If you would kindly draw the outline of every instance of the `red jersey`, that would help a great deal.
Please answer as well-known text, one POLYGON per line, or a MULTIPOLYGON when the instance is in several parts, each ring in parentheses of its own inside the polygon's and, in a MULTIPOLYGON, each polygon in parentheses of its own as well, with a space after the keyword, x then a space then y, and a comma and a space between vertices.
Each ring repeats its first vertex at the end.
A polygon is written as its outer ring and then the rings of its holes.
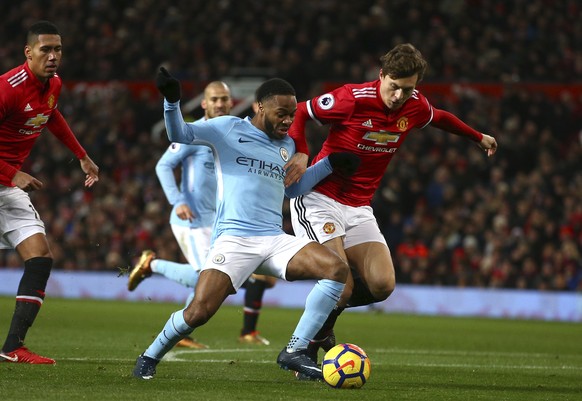
MULTIPOLYGON (((304 107, 298 107, 297 114, 306 113, 319 124, 330 124, 329 133, 320 151, 313 160, 313 164, 333 152, 351 152, 362 158, 360 166, 354 175, 347 178, 333 173, 316 186, 315 190, 343 204, 354 206, 369 205, 390 161, 411 130, 417 127, 423 128, 433 119, 433 109, 426 98, 416 90, 411 97, 397 110, 391 112, 384 104, 380 96, 380 80, 361 84, 348 84, 304 103, 304 107)), ((293 124, 289 133, 298 144, 298 151, 304 152, 306 148, 300 144, 305 142, 304 128, 293 124)), ((305 121, 306 117, 296 116, 296 122, 305 121)))
POLYGON ((29 154, 36 140, 42 131, 46 127, 66 145, 79 158, 85 157, 86 153, 76 139, 57 108, 58 99, 61 91, 62 83, 61 79, 56 75, 50 79, 46 83, 42 83, 31 71, 26 63, 0 76, 0 185, 13 186, 12 179, 29 154))

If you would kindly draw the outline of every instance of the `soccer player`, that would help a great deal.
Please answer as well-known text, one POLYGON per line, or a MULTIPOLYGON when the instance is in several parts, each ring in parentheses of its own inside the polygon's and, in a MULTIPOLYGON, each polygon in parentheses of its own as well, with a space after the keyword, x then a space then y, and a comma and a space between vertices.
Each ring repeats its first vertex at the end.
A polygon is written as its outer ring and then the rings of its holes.
POLYGON ((24 340, 38 313, 45 297, 45 290, 53 262, 46 236, 44 224, 32 204, 28 192, 43 188, 43 183, 20 169, 36 141, 45 127, 75 154, 80 161, 81 169, 86 173, 85 186, 90 187, 98 180, 98 168, 79 143, 57 107, 62 85, 61 79, 56 73, 62 54, 61 36, 57 27, 48 21, 40 21, 29 27, 24 53, 26 60, 23 65, 17 67, 0 76, 0 213, 0 249, 15 249, 24 262, 24 271, 16 295, 16 304, 9 331, 0 353, 0 362, 40 364, 54 364, 56 360, 35 354, 24 346, 24 340))
POLYGON ((295 139, 298 153, 287 165, 286 185, 297 180, 306 167, 308 150, 304 131, 307 120, 312 120, 321 125, 330 124, 329 133, 313 163, 317 162, 332 152, 350 152, 361 157, 361 164, 355 173, 347 179, 334 172, 307 194, 291 200, 292 224, 296 235, 316 240, 333 250, 349 264, 354 274, 349 277, 340 301, 310 346, 310 356, 316 360, 319 345, 326 351, 336 343, 333 329, 336 319, 345 308, 365 305, 386 300, 395 288, 395 275, 390 251, 374 217, 370 202, 392 158, 412 129, 430 125, 474 141, 491 156, 497 149, 496 140, 491 136, 478 132, 447 111, 437 109, 415 88, 422 79, 428 63, 412 44, 399 44, 382 57, 378 80, 359 84, 349 84, 299 104, 295 120, 289 132, 290 136, 295 139))
POLYGON ((256 92, 258 111, 252 119, 227 116, 186 124, 179 111, 181 94, 179 82, 162 67, 155 81, 164 98, 165 119, 168 136, 172 142, 209 144, 214 152, 217 175, 217 212, 213 228, 212 246, 200 275, 193 300, 187 307, 172 314, 162 330, 150 346, 137 359, 132 375, 144 379, 153 379, 158 362, 180 339, 208 321, 216 312, 227 296, 236 292, 252 273, 271 275, 289 281, 311 279, 320 279, 307 298, 305 310, 289 343, 278 356, 277 363, 283 368, 299 372, 312 379, 322 379, 321 369, 307 356, 307 346, 337 302, 343 289, 348 270, 347 264, 325 246, 306 238, 298 238, 285 233, 282 227, 282 208, 284 196, 296 196, 306 191, 335 168, 342 169, 345 160, 354 160, 353 154, 332 154, 309 168, 299 182, 284 188, 284 165, 295 152, 295 144, 286 134, 293 120, 297 105, 294 88, 286 81, 276 78, 267 81, 260 85, 256 92))
MULTIPOLYGON (((175 237, 188 263, 184 264, 156 258, 154 250, 144 250, 129 276, 128 288, 131 292, 146 278, 154 273, 161 274, 189 288, 195 289, 201 269, 209 250, 216 203, 216 179, 214 161, 211 148, 203 145, 188 145, 177 143, 172 143, 156 165, 156 172, 167 199, 173 206, 170 218, 170 224, 175 237), (176 183, 174 169, 181 167, 180 188, 176 183)), ((261 345, 269 345, 269 341, 259 334, 256 327, 262 304, 262 299, 265 289, 273 287, 276 280, 271 277, 254 275, 244 283, 245 292, 243 325, 238 342, 261 345)), ((204 111, 203 120, 230 114, 233 103, 230 88, 223 81, 213 81, 205 87, 201 106, 204 111)), ((176 346, 198 349, 208 348, 207 346, 186 335, 176 346)), ((193 291, 186 303, 187 306, 193 297, 193 291)))

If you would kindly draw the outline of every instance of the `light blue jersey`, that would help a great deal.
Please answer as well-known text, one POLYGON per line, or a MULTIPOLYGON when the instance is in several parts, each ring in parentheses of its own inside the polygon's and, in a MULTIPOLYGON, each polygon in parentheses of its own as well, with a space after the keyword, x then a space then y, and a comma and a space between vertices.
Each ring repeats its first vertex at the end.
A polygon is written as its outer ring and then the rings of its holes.
POLYGON ((216 178, 212 150, 207 146, 172 143, 157 163, 156 172, 167 199, 173 207, 170 219, 170 224, 193 228, 208 227, 212 226, 215 216, 216 194, 216 178), (194 215, 192 221, 180 219, 176 213, 176 208, 183 204, 188 204, 194 215), (174 169, 181 165, 181 176, 180 187, 176 184, 174 169))
MULTIPOLYGON (((289 136, 279 140, 273 139, 253 125, 248 117, 244 119, 232 116, 223 116, 203 121, 199 120, 193 123, 186 123, 183 119, 178 102, 170 103, 164 100, 165 123, 169 139, 174 142, 207 145, 213 149, 217 180, 217 199, 216 218, 213 229, 213 240, 224 234, 243 237, 277 235, 283 234, 282 221, 282 207, 285 194, 284 179, 285 173, 283 167, 295 152, 295 143, 289 136)), ((326 159, 310 168, 299 182, 287 189, 287 196, 297 196, 309 189, 332 171, 330 162, 326 159)))

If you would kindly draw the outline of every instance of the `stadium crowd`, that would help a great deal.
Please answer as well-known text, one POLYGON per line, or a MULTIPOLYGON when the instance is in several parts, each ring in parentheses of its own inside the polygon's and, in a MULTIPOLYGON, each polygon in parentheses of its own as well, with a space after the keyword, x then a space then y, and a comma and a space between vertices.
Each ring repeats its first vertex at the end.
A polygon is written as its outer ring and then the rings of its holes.
MULTIPOLYGON (((23 0, 17 5, 1 2, 3 37, 11 37, 37 19, 49 19, 59 25, 63 33, 65 59, 58 73, 66 81, 102 82, 102 86, 79 84, 65 91, 60 100, 61 110, 101 169, 100 182, 89 191, 83 189, 83 178, 74 158, 48 135, 41 138, 24 168, 45 183, 45 188, 30 195, 47 227, 56 268, 72 270, 110 270, 131 265, 144 248, 155 248, 162 259, 183 260, 168 223, 170 208, 154 173, 155 164, 168 145, 167 138, 151 135, 152 126, 162 118, 161 97, 135 95, 127 89, 126 81, 151 81, 159 63, 167 63, 178 78, 202 83, 229 75, 263 73, 284 77, 296 86, 300 100, 320 92, 323 82, 359 82, 376 78, 379 57, 397 42, 414 42, 430 63, 423 83, 489 82, 506 84, 501 98, 458 86, 454 97, 429 98, 437 106, 451 111, 473 126, 498 138, 499 151, 490 161, 470 142, 429 128, 410 136, 397 155, 398 163, 388 169, 372 206, 393 253, 398 283, 582 291, 582 100, 566 92, 554 98, 513 84, 527 82, 582 84, 582 27, 579 23, 582 11, 579 2, 446 0, 436 2, 375 0, 352 2, 330 1, 309 2, 283 1, 278 3, 221 1, 216 2, 95 0, 23 0)), ((24 62, 19 40, 5 41, 0 62, 3 72, 24 62)), ((0 266, 14 267, 22 264, 14 252, 0 252, 0 266)), ((313 149, 318 149, 318 127, 312 127, 313 149)))

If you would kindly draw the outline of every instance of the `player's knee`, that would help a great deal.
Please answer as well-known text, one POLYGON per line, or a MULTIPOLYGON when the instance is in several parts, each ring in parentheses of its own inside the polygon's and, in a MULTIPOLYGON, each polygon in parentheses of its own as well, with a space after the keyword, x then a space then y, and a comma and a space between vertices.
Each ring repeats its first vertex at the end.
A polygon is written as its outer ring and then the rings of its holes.
POLYGON ((210 311, 208 307, 206 307, 204 303, 198 303, 192 302, 184 311, 184 319, 186 323, 191 327, 195 328, 203 325, 209 321, 213 314, 210 311))
POLYGON ((330 262, 328 269, 326 269, 328 272, 328 277, 323 277, 337 282, 345 283, 347 279, 349 270, 348 264, 338 257, 334 257, 330 262))
POLYGON ((369 290, 376 302, 380 302, 385 300, 391 295, 395 288, 395 284, 394 280, 389 280, 382 282, 378 283, 374 283, 369 286, 369 290))

